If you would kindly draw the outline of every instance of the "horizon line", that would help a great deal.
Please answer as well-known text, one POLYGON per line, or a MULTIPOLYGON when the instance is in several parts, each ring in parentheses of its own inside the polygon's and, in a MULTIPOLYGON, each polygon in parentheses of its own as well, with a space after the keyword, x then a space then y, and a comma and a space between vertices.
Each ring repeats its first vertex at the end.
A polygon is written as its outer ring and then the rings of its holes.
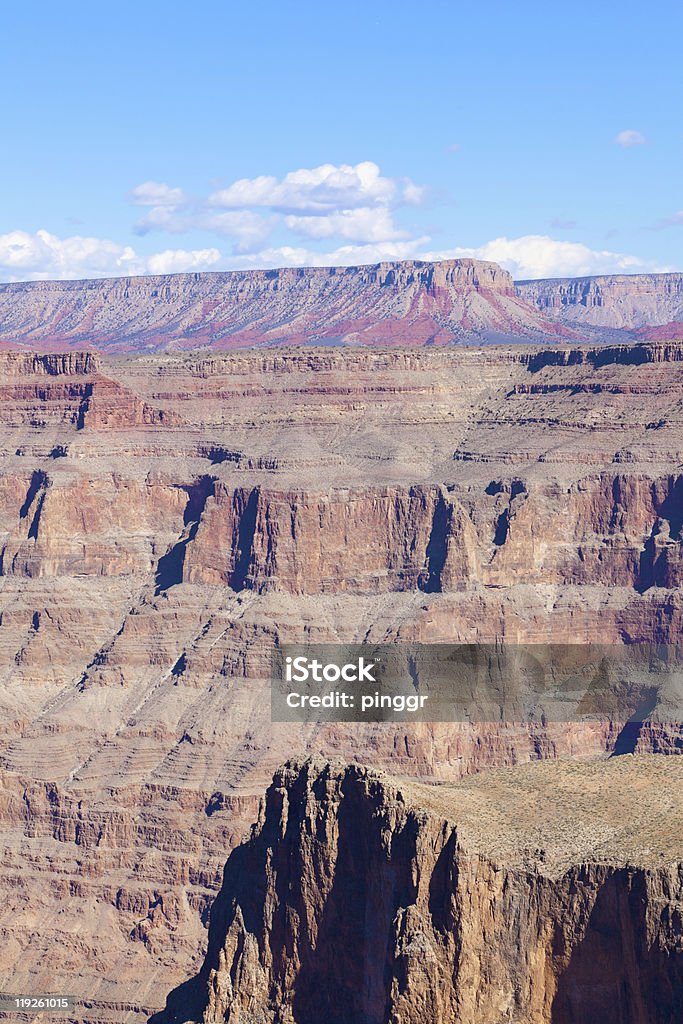
POLYGON ((597 280, 620 278, 659 278, 683 276, 683 271, 644 271, 633 273, 618 272, 614 273, 572 275, 532 278, 513 278, 511 273, 496 261, 479 259, 474 257, 455 257, 439 260, 406 259, 400 260, 383 260, 373 263, 288 266, 253 268, 235 268, 228 270, 198 270, 176 271, 164 274, 125 274, 97 277, 67 278, 38 278, 13 281, 0 281, 0 289, 33 285, 53 284, 58 285, 79 285, 130 280, 163 280, 189 277, 221 277, 246 274, 277 274, 290 271, 299 272, 354 271, 404 265, 425 266, 454 265, 475 265, 485 267, 493 267, 510 277, 514 285, 523 285, 546 282, 597 280))

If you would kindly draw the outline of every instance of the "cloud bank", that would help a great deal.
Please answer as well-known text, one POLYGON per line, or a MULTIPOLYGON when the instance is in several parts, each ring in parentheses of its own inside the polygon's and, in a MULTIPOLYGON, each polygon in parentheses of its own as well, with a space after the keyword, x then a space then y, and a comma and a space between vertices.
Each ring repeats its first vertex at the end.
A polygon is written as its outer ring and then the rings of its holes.
POLYGON ((77 235, 61 238, 43 230, 32 233, 18 230, 0 236, 0 274, 5 281, 95 278, 209 269, 222 258, 218 249, 188 250, 165 250, 146 259, 136 253, 132 246, 122 245, 110 240, 77 235))
POLYGON ((515 239, 497 238, 477 247, 461 247, 424 254, 427 259, 443 259, 468 257, 496 262, 506 269, 518 280, 539 278, 568 277, 619 273, 662 272, 669 269, 631 255, 605 250, 594 250, 581 243, 559 241, 545 235, 527 235, 515 239))
MULTIPOLYGON (((636 256, 542 235, 494 238, 479 245, 435 249, 429 236, 403 226, 398 219, 404 209, 423 204, 427 190, 406 177, 387 177, 372 160, 354 164, 327 164, 290 171, 279 178, 271 175, 239 179, 202 197, 191 197, 183 187, 152 179, 138 184, 127 193, 130 205, 145 211, 132 227, 136 237, 207 235, 200 246, 160 246, 157 251, 144 254, 135 246, 104 238, 77 235, 61 238, 43 229, 32 233, 20 229, 0 236, 0 279, 9 280, 69 279, 211 270, 372 264, 383 261, 473 258, 498 262, 518 280, 668 270, 636 256)), ((631 129, 619 133, 614 142, 626 147, 645 143, 642 134, 631 129)), ((683 216, 680 212, 658 226, 678 224, 683 216)), ((567 222, 556 222, 555 228, 568 227, 567 222)))
POLYGON ((516 280, 552 277, 566 277, 616 273, 663 272, 673 269, 626 254, 604 250, 594 250, 582 244, 555 240, 548 236, 532 235, 511 239, 501 237, 476 247, 458 247, 442 250, 430 250, 428 235, 412 239, 397 239, 359 244, 344 244, 322 251, 295 245, 274 246, 243 254, 224 254, 217 246, 198 249, 168 248, 144 258, 129 246, 120 245, 110 240, 76 236, 61 239, 45 231, 32 233, 16 231, 0 236, 0 275, 5 281, 90 278, 212 270, 267 269, 285 266, 349 266, 410 259, 435 260, 470 258, 493 261, 507 269, 516 280))

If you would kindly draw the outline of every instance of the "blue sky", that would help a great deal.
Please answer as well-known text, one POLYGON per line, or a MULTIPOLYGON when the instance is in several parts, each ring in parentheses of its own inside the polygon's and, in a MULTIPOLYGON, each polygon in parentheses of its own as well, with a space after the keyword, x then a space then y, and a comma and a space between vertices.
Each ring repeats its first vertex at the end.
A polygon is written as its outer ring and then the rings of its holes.
POLYGON ((38 2, 4 7, 2 23, 3 158, 0 163, 0 280, 16 280, 291 265, 367 263, 387 259, 475 256, 498 260, 519 278, 683 268, 683 6, 679 1, 542 3, 376 0, 262 0, 253 4, 210 0, 101 4, 38 2))

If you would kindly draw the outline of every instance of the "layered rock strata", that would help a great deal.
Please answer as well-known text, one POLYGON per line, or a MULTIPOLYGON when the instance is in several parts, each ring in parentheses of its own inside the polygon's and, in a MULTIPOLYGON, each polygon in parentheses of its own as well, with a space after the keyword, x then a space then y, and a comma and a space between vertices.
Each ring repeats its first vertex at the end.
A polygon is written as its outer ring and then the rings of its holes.
POLYGON ((680 338, 683 318, 683 273, 663 273, 659 274, 616 275, 518 282, 516 286, 517 295, 535 306, 539 311, 569 327, 584 327, 608 329, 623 329, 646 328, 661 324, 661 338, 680 338))
POLYGON ((433 346, 531 340, 551 344, 563 339, 611 341, 636 338, 641 330, 654 339, 680 339, 683 320, 683 274, 620 275, 512 283, 510 275, 495 263, 464 259, 431 263, 422 261, 386 262, 372 266, 183 274, 101 280, 0 283, 0 348, 57 351, 79 347, 116 353, 161 351, 207 347, 217 349, 290 344, 359 345, 374 347, 393 345, 433 346))

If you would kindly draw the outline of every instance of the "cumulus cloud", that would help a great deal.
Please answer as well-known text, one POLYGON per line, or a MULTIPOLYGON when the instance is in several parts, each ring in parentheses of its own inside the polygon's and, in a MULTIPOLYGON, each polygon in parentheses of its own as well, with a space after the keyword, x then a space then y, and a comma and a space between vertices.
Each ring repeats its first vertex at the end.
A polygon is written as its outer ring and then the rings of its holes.
POLYGON ((233 254, 258 253, 274 230, 284 228, 298 236, 315 239, 334 238, 368 244, 405 238, 407 234, 395 225, 393 212, 398 206, 420 204, 426 190, 405 177, 395 178, 383 176, 377 163, 366 161, 357 164, 324 164, 317 167, 292 170, 281 178, 266 175, 237 180, 203 198, 190 200, 180 188, 172 188, 164 183, 148 181, 131 190, 129 198, 135 205, 149 207, 148 211, 134 226, 135 233, 142 235, 157 231, 180 234, 196 230, 234 239, 233 254))
POLYGON ((234 240, 233 250, 236 254, 253 252, 263 245, 272 232, 274 226, 272 219, 260 216, 250 211, 225 211, 206 216, 201 222, 205 230, 213 232, 220 236, 234 240))
POLYGON ((285 224, 288 229, 299 235, 320 239, 334 237, 351 240, 369 242, 388 241, 407 237, 405 233, 395 226, 391 212, 385 207, 360 207, 355 209, 337 211, 328 213, 323 216, 311 216, 289 215, 285 217, 285 224))
POLYGON ((139 206, 162 207, 177 207, 187 202, 183 189, 176 187, 171 187, 164 183, 152 181, 147 181, 131 189, 129 196, 130 201, 135 205, 139 206))
POLYGON ((108 240, 76 235, 62 239, 42 229, 34 233, 17 230, 0 236, 0 270, 11 279, 35 279, 93 277, 141 272, 142 264, 131 247, 108 240))
POLYGON ((111 240, 80 236, 61 238, 43 230, 32 233, 18 230, 0 236, 0 277, 8 281, 95 278, 203 269, 218 262, 221 253, 216 249, 194 250, 167 250, 147 258, 141 256, 130 246, 122 245, 111 240))
POLYGON ((614 143, 624 148, 629 148, 640 145, 646 144, 646 138, 641 132, 634 129, 628 129, 620 132, 614 138, 614 143))
POLYGON ((191 220, 177 212, 175 207, 169 206, 158 206, 153 208, 133 225, 134 232, 139 235, 144 235, 154 231, 167 231, 173 233, 183 233, 191 229, 191 220))
POLYGON ((209 204, 223 208, 240 209, 263 207, 282 213, 304 212, 314 214, 378 205, 388 206, 403 203, 415 204, 421 202, 425 191, 407 178, 395 179, 383 176, 378 165, 370 160, 353 165, 324 164, 314 168, 290 171, 280 180, 273 176, 261 176, 250 179, 239 179, 226 188, 209 195, 209 204))
POLYGON ((263 245, 272 230, 273 224, 271 219, 259 215, 251 211, 200 211, 188 212, 178 211, 172 208, 155 207, 133 226, 137 235, 146 235, 154 231, 163 231, 173 234, 185 234, 191 231, 204 231, 234 240, 233 252, 239 253, 255 251, 263 245))
POLYGON ((616 273, 633 273, 667 270, 633 256, 606 250, 594 250, 583 244, 557 240, 541 235, 528 235, 513 240, 503 237, 492 240, 479 247, 466 248, 460 247, 440 252, 424 253, 424 259, 439 259, 469 257, 496 262, 509 271, 517 280, 554 277, 566 277, 616 273))
POLYGON ((205 270, 214 266, 221 260, 221 254, 219 250, 214 248, 199 250, 186 250, 180 249, 163 251, 148 258, 146 262, 146 268, 149 273, 161 275, 165 274, 205 270))

